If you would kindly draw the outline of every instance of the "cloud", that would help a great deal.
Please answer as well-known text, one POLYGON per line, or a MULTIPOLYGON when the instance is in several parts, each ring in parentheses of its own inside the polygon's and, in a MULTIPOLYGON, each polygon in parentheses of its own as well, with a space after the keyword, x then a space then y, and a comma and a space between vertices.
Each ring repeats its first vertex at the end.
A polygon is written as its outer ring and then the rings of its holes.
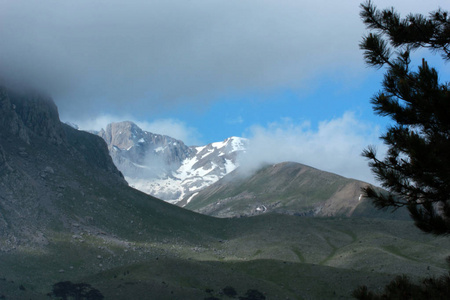
MULTIPOLYGON (((359 18, 359 1, 323 1, 265 0, 251 1, 229 0, 204 1, 200 0, 143 1, 95 0, 59 1, 47 0, 0 0, 0 39, 2 43, 0 54, 0 68, 3 80, 35 86, 54 96, 60 109, 64 114, 79 115, 94 115, 106 107, 126 112, 139 110, 148 114, 156 110, 168 109, 182 102, 210 102, 217 96, 232 92, 270 90, 280 88, 300 88, 315 80, 325 72, 331 72, 345 65, 341 74, 355 68, 364 70, 361 56, 357 45, 364 28, 359 18)), ((426 12, 436 8, 439 1, 423 1, 419 4, 408 1, 376 1, 380 7, 392 5, 409 10, 419 9, 426 12)))
POLYGON ((243 117, 239 115, 239 116, 227 118, 225 121, 225 123, 232 125, 237 124, 242 124, 244 123, 244 119, 243 117))
POLYGON ((80 119, 66 119, 62 121, 68 121, 77 125, 82 130, 94 130, 98 131, 103 128, 104 130, 108 124, 116 122, 128 121, 132 121, 142 129, 153 133, 165 135, 178 139, 182 141, 189 146, 190 145, 202 145, 201 135, 196 128, 187 125, 182 121, 175 119, 158 119, 151 122, 145 121, 137 120, 129 115, 121 115, 123 116, 106 114, 101 114, 95 117, 80 119))
POLYGON ((150 132, 169 136, 175 138, 184 142, 187 146, 194 145, 202 145, 201 138, 200 140, 201 135, 195 127, 187 126, 184 122, 174 119, 160 119, 150 122, 136 122, 137 125, 143 129, 150 132))
POLYGON ((105 114, 101 114, 95 117, 94 117, 72 120, 74 119, 62 119, 63 123, 67 121, 77 125, 78 126, 80 130, 84 130, 88 131, 91 130, 98 131, 102 129, 106 129, 106 126, 111 123, 120 122, 128 120, 132 120, 126 116, 121 116, 105 114))
POLYGON ((290 119, 286 119, 263 126, 254 126, 249 128, 247 136, 250 140, 250 147, 246 154, 242 156, 240 162, 243 169, 249 172, 254 171, 263 164, 290 161, 302 163, 326 171, 376 184, 375 180, 368 166, 367 162, 361 155, 362 150, 369 145, 377 145, 380 155, 384 154, 385 148, 378 139, 380 128, 359 121, 353 112, 347 112, 342 116, 335 119, 320 122, 316 128, 308 122, 297 124, 290 119))

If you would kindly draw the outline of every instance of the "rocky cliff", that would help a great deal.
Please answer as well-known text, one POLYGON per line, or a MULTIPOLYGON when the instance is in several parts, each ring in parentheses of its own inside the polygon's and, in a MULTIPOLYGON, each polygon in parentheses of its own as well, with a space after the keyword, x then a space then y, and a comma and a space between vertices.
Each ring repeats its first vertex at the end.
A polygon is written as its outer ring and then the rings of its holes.
POLYGON ((61 206, 71 205, 68 201, 84 201, 84 197, 91 193, 88 186, 80 183, 79 179, 110 185, 127 187, 125 180, 113 163, 105 143, 100 137, 84 132, 80 132, 60 122, 56 106, 50 98, 40 96, 35 93, 25 93, 15 92, 0 86, 0 250, 13 248, 26 242, 46 243, 45 230, 59 222, 63 227, 70 222, 66 212, 61 213, 61 206))
POLYGON ((107 125, 106 130, 101 130, 98 134, 106 141, 111 156, 115 164, 131 182, 135 179, 162 176, 167 176, 181 165, 182 161, 191 155, 192 150, 182 142, 168 136, 156 134, 144 131, 135 124, 131 122, 125 121, 126 122, 112 123, 107 125))

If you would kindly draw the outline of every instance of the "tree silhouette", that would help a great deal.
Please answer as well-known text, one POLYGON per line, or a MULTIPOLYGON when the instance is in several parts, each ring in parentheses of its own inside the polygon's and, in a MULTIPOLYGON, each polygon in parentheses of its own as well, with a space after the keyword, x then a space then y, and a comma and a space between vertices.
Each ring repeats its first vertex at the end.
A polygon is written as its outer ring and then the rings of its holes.
MULTIPOLYGON (((364 36, 360 46, 364 53, 366 63, 377 68, 386 67, 382 90, 371 99, 374 110, 378 115, 390 117, 396 124, 390 127, 385 134, 381 136, 388 148, 387 156, 382 160, 377 157, 375 149, 369 146, 362 154, 370 160, 370 167, 389 194, 383 194, 371 187, 365 188, 365 195, 373 200, 374 205, 379 208, 397 208, 406 206, 417 227, 425 232, 440 235, 450 235, 450 83, 441 81, 435 68, 430 67, 424 58, 418 65, 417 71, 412 71, 410 53, 418 49, 427 49, 440 54, 445 62, 450 60, 450 20, 446 11, 438 10, 430 13, 428 17, 418 14, 401 18, 394 8, 378 10, 370 0, 361 5, 361 19, 372 32, 364 36)), ((405 276, 399 276, 386 286, 383 293, 379 294, 369 291, 366 286, 361 286, 352 293, 354 297, 361 300, 390 299, 448 299, 450 292, 450 275, 444 275, 439 278, 426 278, 419 284, 413 283, 405 276)))
POLYGON ((438 10, 430 13, 428 17, 418 14, 410 14, 404 19, 392 8, 379 11, 372 2, 368 1, 361 5, 361 18, 371 32, 363 38, 360 46, 364 51, 364 57, 367 64, 378 68, 387 67, 382 85, 383 89, 370 100, 376 114, 390 117, 395 123, 381 137, 388 148, 386 157, 380 161, 373 146, 363 151, 363 155, 370 160, 369 165, 379 181, 391 193, 383 194, 371 187, 365 188, 365 195, 373 200, 374 205, 379 208, 396 208, 406 206, 417 227, 426 232, 436 234, 450 234, 450 94, 448 82, 441 82, 436 69, 429 66, 425 58, 419 63, 416 72, 412 66, 410 54, 417 49, 429 49, 434 52, 441 54, 444 61, 450 60, 450 20, 446 11, 438 10))

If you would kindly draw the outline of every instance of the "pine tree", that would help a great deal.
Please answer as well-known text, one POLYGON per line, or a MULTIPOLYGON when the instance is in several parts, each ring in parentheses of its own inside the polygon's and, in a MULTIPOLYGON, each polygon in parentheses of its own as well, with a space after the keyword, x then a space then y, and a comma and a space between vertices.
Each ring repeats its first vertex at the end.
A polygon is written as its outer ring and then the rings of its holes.
POLYGON ((441 55, 443 63, 450 60, 450 19, 447 12, 440 9, 431 13, 427 16, 410 14, 403 19, 393 8, 378 10, 370 0, 361 5, 361 18, 371 32, 363 38, 360 47, 364 52, 364 57, 367 64, 377 68, 387 68, 382 84, 383 89, 370 100, 377 115, 390 117, 395 123, 381 137, 388 149, 385 159, 378 158, 374 147, 369 147, 363 151, 363 155, 370 160, 369 165, 379 181, 389 193, 383 194, 370 187, 365 190, 365 195, 373 200, 374 205, 379 208, 392 208, 407 207, 417 227, 426 232, 438 235, 450 233, 450 83, 441 81, 435 68, 429 66, 425 59, 417 63, 418 67, 413 67, 411 61, 411 52, 420 49, 427 49, 441 55))

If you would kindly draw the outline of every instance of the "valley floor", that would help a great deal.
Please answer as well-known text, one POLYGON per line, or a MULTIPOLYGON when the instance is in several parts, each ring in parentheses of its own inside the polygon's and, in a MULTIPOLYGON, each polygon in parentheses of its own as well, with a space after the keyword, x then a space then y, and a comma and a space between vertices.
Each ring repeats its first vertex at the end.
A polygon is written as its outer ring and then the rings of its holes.
POLYGON ((213 296, 220 299, 227 299, 221 289, 231 285, 241 297, 251 288, 260 292, 268 299, 349 299, 354 288, 363 284, 374 290, 380 289, 398 274, 406 274, 414 279, 429 276, 438 276, 447 272, 445 261, 450 245, 449 239, 432 237, 417 230, 411 222, 373 219, 329 218, 310 218, 281 215, 263 215, 258 217, 234 219, 210 219, 209 235, 187 236, 177 233, 139 238, 128 240, 106 234, 94 234, 90 232, 54 233, 48 236, 48 245, 23 245, 0 253, 0 296, 4 299, 47 299, 53 284, 63 281, 84 282, 99 290, 108 299, 202 299, 213 296))

